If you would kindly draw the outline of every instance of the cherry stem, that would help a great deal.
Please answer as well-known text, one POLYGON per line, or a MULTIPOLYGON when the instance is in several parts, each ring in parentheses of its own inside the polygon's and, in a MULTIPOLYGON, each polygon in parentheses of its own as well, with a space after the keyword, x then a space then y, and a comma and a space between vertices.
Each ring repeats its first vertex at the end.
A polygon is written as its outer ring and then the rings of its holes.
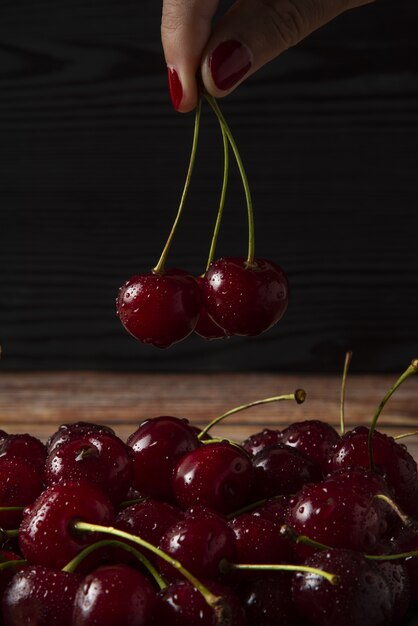
POLYGON ((201 440, 207 433, 210 429, 229 416, 239 412, 253 407, 259 405, 285 400, 293 400, 300 404, 304 402, 306 397, 306 392, 301 389, 297 389, 294 393, 290 394, 275 396, 259 400, 243 405, 237 407, 228 411, 215 419, 206 426, 198 435, 198 439, 201 440))
POLYGON ((347 351, 345 358, 343 373, 341 387, 340 415, 340 426, 341 436, 345 435, 345 397, 346 383, 348 371, 352 356, 352 351, 347 351))
POLYGON ((9 506, 4 507, 0 507, 0 512, 9 512, 18 511, 22 511, 27 507, 21 506, 9 506))
POLYGON ((157 265, 151 270, 156 274, 160 274, 164 272, 165 262, 171 246, 174 235, 184 208, 185 202, 190 185, 197 149, 200 122, 201 106, 201 101, 199 100, 195 113, 194 132, 191 152, 187 174, 177 214, 173 224, 169 235, 157 265))
POLYGON ((86 557, 95 551, 101 548, 120 548, 133 555, 149 572, 156 582, 160 589, 165 589, 167 584, 149 560, 137 550, 131 546, 121 541, 115 540, 102 540, 88 546, 84 549, 65 566, 61 570, 69 573, 73 573, 86 557))
POLYGON ((2 562, 0 564, 0 571, 4 571, 3 570, 8 568, 9 567, 15 566, 17 567, 24 566, 28 564, 28 561, 21 559, 23 560, 13 560, 2 562))
POLYGON ((212 437, 214 438, 202 440, 204 441, 201 442, 205 445, 216 443, 228 442, 229 444, 233 446, 240 447, 241 449, 241 444, 238 442, 229 438, 217 437, 212 437))
POLYGON ((261 506, 270 501, 278 499, 285 497, 284 495, 280 495, 276 496, 271 496, 265 499, 259 500, 231 513, 226 516, 229 521, 245 513, 252 511, 260 506, 261 506))
POLYGON ((276 564, 232 564, 223 562, 223 567, 226 571, 231 570, 263 571, 279 571, 302 572, 306 572, 315 574, 324 578, 334 585, 338 582, 338 578, 336 575, 313 567, 300 565, 276 564))
POLYGON ((374 431, 376 427, 378 419, 383 409, 387 402, 393 394, 406 379, 410 376, 418 372, 418 359, 415 359, 389 390, 380 403, 373 418, 368 437, 368 451, 370 463, 370 469, 373 470, 375 469, 374 457, 372 441, 374 431))
POLYGON ((374 498, 383 501, 388 504, 391 508, 401 520, 404 526, 418 530, 418 525, 416 521, 411 517, 404 513, 400 508, 391 498, 384 494, 380 493, 374 495, 374 498))
POLYGON ((207 93, 206 92, 205 97, 217 117, 222 129, 225 131, 235 157, 241 177, 246 198, 248 218, 248 245, 247 266, 254 266, 254 221, 253 208, 251 194, 247 177, 239 151, 231 131, 217 103, 216 99, 207 93))
POLYGON ((135 504, 139 504, 145 501, 146 499, 145 497, 135 498, 137 499, 128 500, 124 501, 118 504, 118 508, 122 509, 133 505, 135 504))
POLYGON ((282 525, 280 529, 280 534, 284 537, 298 544, 300 543, 311 547, 320 550, 331 549, 330 546, 323 544, 312 539, 307 536, 296 533, 290 526, 286 525, 282 525))
POLYGON ((418 431, 412 431, 414 432, 410 432, 398 435, 393 438, 396 440, 397 440, 405 438, 412 436, 414 436, 418 435, 418 431))
POLYGON ((82 532, 94 532, 105 533, 125 539, 137 544, 149 550, 167 562, 188 580, 201 594, 207 603, 214 611, 221 624, 222 617, 225 607, 223 599, 219 596, 215 595, 178 561, 155 546, 140 537, 110 526, 103 526, 81 521, 76 521, 71 525, 74 530, 82 532))
POLYGON ((11 538, 18 537, 19 535, 19 529, 14 529, 10 530, 0 529, 0 534, 6 535, 8 537, 6 538, 11 538))
POLYGON ((223 180, 220 201, 216 220, 211 243, 209 254, 206 267, 206 271, 208 270, 214 258, 223 212, 225 203, 229 172, 229 151, 227 134, 221 123, 220 125, 223 142, 224 164, 223 180))

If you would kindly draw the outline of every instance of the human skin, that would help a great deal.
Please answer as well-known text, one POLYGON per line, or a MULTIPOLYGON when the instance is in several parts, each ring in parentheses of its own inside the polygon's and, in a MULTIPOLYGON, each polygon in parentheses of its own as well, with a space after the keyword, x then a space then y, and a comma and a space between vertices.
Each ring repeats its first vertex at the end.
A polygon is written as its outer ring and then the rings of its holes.
POLYGON ((237 0, 213 27, 212 20, 221 0, 164 0, 161 26, 162 42, 168 69, 170 91, 174 108, 181 112, 188 112, 196 106, 199 90, 196 76, 200 75, 207 92, 217 98, 227 95, 246 79, 267 63, 343 12, 370 3, 375 0, 237 0))

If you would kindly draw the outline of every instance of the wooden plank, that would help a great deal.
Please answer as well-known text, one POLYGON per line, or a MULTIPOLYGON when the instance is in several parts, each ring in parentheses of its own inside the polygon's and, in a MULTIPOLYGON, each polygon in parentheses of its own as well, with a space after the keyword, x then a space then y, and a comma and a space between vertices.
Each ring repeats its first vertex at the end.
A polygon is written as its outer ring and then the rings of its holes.
MULTIPOLYGON (((174 415, 186 418, 200 427, 211 419, 235 406, 273 395, 288 393, 303 387, 308 395, 303 406, 292 402, 283 402, 256 407, 233 416, 214 430, 214 434, 240 440, 263 428, 282 428, 291 422, 307 419, 321 419, 339 427, 339 411, 340 377, 333 376, 252 374, 218 373, 210 374, 179 374, 107 373, 87 372, 39 372, 17 374, 4 371, 0 377, 0 405, 1 427, 10 432, 30 432, 45 439, 63 422, 80 421, 92 421, 110 425, 124 438, 134 431, 142 420, 159 415, 174 415)), ((394 375, 351 376, 348 381, 346 396, 346 421, 348 428, 360 424, 369 424, 379 402, 398 376, 394 375)), ((406 382, 390 400, 381 416, 380 429, 394 435, 418 429, 418 376, 406 382)), ((418 451, 418 436, 404 440, 414 451, 418 451)))

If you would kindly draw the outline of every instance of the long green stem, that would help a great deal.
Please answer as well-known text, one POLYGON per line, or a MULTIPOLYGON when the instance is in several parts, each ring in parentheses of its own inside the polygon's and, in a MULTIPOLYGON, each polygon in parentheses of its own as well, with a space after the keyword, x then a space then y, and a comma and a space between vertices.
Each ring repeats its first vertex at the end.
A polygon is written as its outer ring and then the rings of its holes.
POLYGON ((224 167, 222 187, 221 194, 217 216, 212 238, 209 254, 206 266, 206 271, 208 270, 214 258, 218 238, 225 202, 229 172, 229 148, 228 139, 224 127, 220 124, 223 142, 224 162, 224 167))
POLYGON ((345 435, 345 397, 346 383, 348 371, 352 356, 352 352, 350 350, 346 353, 341 386, 340 414, 340 424, 341 436, 345 435))
POLYGON ((294 393, 271 397, 259 400, 243 405, 241 405, 230 410, 216 418, 211 422, 199 433, 198 438, 201 440, 210 429, 226 418, 241 411, 251 408, 255 406, 285 400, 294 400, 299 404, 303 403, 306 397, 306 392, 301 389, 297 389, 294 393))
POLYGON ((252 199, 248 181, 244 166, 237 146, 231 131, 217 103, 216 99, 206 93, 205 96, 208 102, 218 119, 227 136, 235 157, 241 177, 247 204, 248 222, 248 244, 247 265, 250 266, 254 264, 254 221, 252 199))
POLYGON ((388 391, 379 405, 373 418, 368 437, 368 451, 371 471, 375 469, 373 447, 372 442, 373 438, 373 434, 377 424, 378 419, 386 403, 403 382, 412 375, 418 373, 418 359, 414 359, 411 364, 388 391))
POLYGON ((173 224, 169 235, 157 265, 153 269, 153 273, 159 274, 163 273, 166 259, 176 230, 182 213, 187 195, 190 185, 197 149, 199 133, 201 106, 201 102, 200 99, 196 108, 193 139, 189 165, 186 179, 177 214, 173 224))
POLYGON ((103 526, 80 521, 75 521, 72 526, 75 531, 88 532, 99 532, 126 539, 141 546, 149 550, 171 565, 199 591, 207 603, 214 611, 221 624, 225 608, 225 603, 221 597, 215 595, 178 561, 140 537, 110 526, 103 526))
POLYGON ((409 432, 398 435, 393 438, 396 440, 396 441, 401 439, 409 437, 418 435, 418 431, 411 431, 413 432, 409 432))
POLYGON ((5 561, 0 563, 0 571, 2 571, 10 567, 22 567, 27 565, 28 563, 26 560, 22 559, 20 560, 13 560, 5 561))
POLYGON ((225 567, 228 570, 263 571, 278 571, 301 572, 308 572, 323 577, 329 582, 334 585, 337 583, 338 577, 334 574, 315 568, 308 566, 300 565, 270 564, 229 564, 225 567))
POLYGON ((132 555, 141 563, 142 563, 152 576, 161 590, 162 589, 166 588, 167 584, 149 560, 137 550, 128 544, 117 540, 102 540, 88 546, 72 559, 62 570, 63 571, 71 573, 75 572, 77 568, 88 555, 97 550, 103 548, 116 548, 124 550, 132 555))

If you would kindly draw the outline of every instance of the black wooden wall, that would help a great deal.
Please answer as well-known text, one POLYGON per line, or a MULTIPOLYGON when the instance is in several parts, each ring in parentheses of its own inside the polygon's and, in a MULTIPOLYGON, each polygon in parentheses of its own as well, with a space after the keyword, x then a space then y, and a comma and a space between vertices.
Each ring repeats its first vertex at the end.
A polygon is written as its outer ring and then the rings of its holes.
MULTIPOLYGON (((237 339, 208 343, 194 337, 164 352, 140 345, 123 331, 113 309, 117 289, 126 278, 155 264, 177 208, 188 160, 193 118, 174 113, 166 89, 166 72, 159 39, 160 3, 153 0, 0 0, 0 342, 3 348, 2 369, 88 368, 174 371, 229 369, 339 371, 347 347, 355 351, 354 369, 366 371, 400 370, 418 351, 418 143, 418 6, 416 0, 384 0, 345 14, 266 67, 221 104, 232 127, 248 169, 256 210, 256 254, 274 259, 288 272, 292 290, 291 304, 285 318, 275 329, 256 339, 237 339)), ((222 152, 217 126, 209 110, 205 108, 198 159, 187 211, 171 254, 171 263, 201 273, 206 259, 222 176, 222 152)), ((246 206, 237 172, 233 169, 219 249, 219 255, 246 254, 246 206)))

